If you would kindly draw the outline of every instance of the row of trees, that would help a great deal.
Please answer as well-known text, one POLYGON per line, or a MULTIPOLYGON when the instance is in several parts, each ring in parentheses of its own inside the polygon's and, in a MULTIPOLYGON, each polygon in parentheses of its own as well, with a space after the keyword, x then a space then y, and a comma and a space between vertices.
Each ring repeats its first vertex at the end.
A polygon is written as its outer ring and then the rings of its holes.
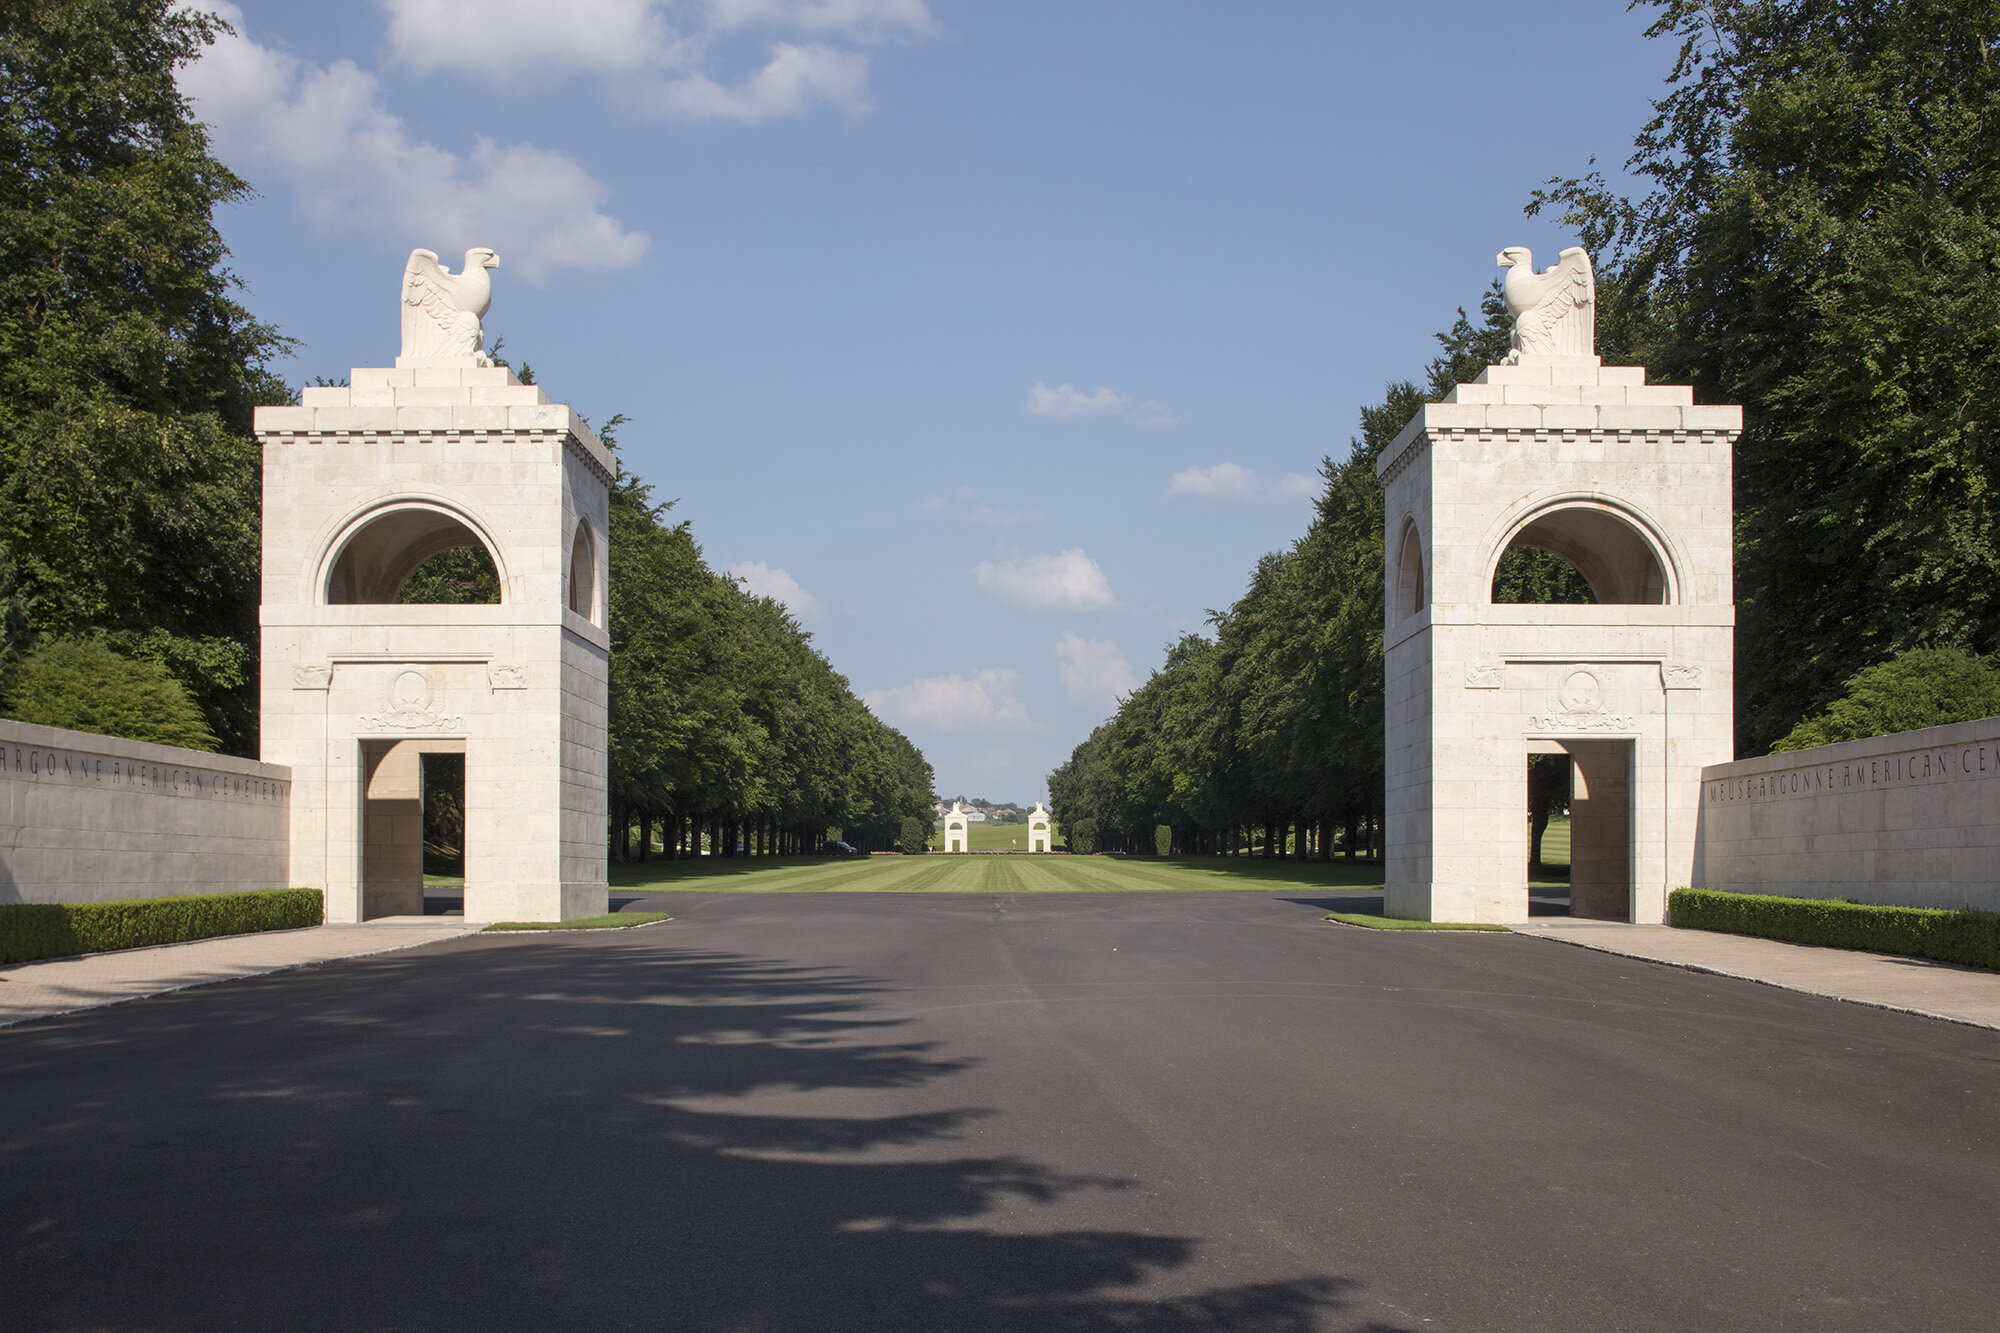
MULTIPOLYGON (((1383 776, 1383 498, 1374 473, 1381 452, 1419 408, 1506 353, 1509 327, 1496 289, 1487 292, 1477 324, 1461 310, 1420 386, 1408 380, 1389 385, 1382 400, 1365 409, 1345 460, 1322 459, 1323 484, 1308 531, 1291 548, 1262 557, 1241 600, 1210 617, 1211 634, 1186 634, 1168 649, 1165 663, 1048 777, 1052 810, 1077 852, 1079 831, 1094 849, 1149 853, 1159 848, 1159 826, 1168 827, 1170 848, 1186 854, 1361 855, 1379 850, 1383 776)), ((1584 600, 1588 589, 1563 561, 1526 549, 1508 553, 1497 593, 1505 600, 1584 600)))
POLYGON ((610 774, 615 856, 636 856, 651 856, 656 837, 669 854, 698 854, 704 835, 711 850, 732 854, 815 852, 831 828, 864 850, 886 850, 905 840, 906 825, 915 820, 928 840, 934 776, 927 760, 904 735, 875 718, 780 603, 750 593, 708 568, 686 522, 668 523, 669 504, 655 503, 649 484, 626 474, 612 492, 610 563, 610 774))
MULTIPOLYGON (((1549 182, 1528 210, 1556 209, 1597 260, 1599 350, 1608 363, 1649 365, 1656 380, 1695 384, 1698 401, 1744 403, 1747 422, 1735 456, 1738 754, 1836 737, 1851 713, 1922 726, 1990 711, 1990 695, 1965 686, 2000 638, 2000 156, 2000 0, 1643 0, 1657 11, 1650 35, 1678 43, 1678 62, 1627 166, 1650 190, 1637 200, 1612 193, 1600 174, 1549 182), (1890 681, 1902 704, 1835 707, 1847 697, 1877 699, 1890 681)), ((1106 848, 1149 850, 1162 823, 1183 851, 1230 850, 1261 829, 1263 847, 1283 853, 1286 827, 1306 829, 1297 846, 1371 848, 1382 785, 1382 511, 1374 470, 1380 450, 1421 406, 1505 353, 1502 314, 1490 292, 1477 326, 1460 314, 1422 388, 1404 381, 1366 410, 1347 459, 1322 464, 1326 484, 1307 535, 1259 563, 1243 599, 1170 648, 1165 665, 1050 776, 1051 799, 1065 829, 1091 824, 1106 848)), ((1503 563, 1496 600, 1588 601, 1576 571, 1553 556, 1516 549, 1503 563)), ((1538 831, 1562 784, 1537 783, 1538 831)))

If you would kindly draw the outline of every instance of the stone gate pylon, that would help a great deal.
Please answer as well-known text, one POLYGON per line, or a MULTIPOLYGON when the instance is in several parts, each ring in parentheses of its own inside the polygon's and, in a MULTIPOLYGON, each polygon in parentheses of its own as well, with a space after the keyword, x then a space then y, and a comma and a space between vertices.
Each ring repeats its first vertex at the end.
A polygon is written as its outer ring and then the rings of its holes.
POLYGON ((493 252, 475 249, 455 276, 420 249, 403 275, 403 352, 393 369, 355 369, 347 386, 304 389, 300 406, 257 409, 256 428, 263 455, 261 742, 264 760, 292 767, 291 884, 322 889, 331 922, 422 912, 423 755, 464 754, 464 916, 476 921, 573 919, 606 912, 606 767, 608 490, 616 465, 585 422, 479 352, 493 252), (478 605, 398 603, 407 578, 431 557, 462 546, 483 548, 498 575, 499 601, 478 605))
POLYGON ((1566 753, 1574 762, 1572 913, 1635 922, 1662 922, 1667 889, 1691 882, 1702 766, 1732 759, 1733 599, 1731 459, 1741 408, 1694 405, 1690 388, 1646 385, 1643 367, 1604 367, 1592 350, 1593 279, 1583 251, 1567 250, 1557 267, 1536 275, 1525 249, 1503 252, 1508 303, 1516 318, 1513 354, 1419 413, 1381 455, 1377 475, 1385 491, 1386 913, 1412 919, 1507 922, 1528 917, 1527 756, 1566 753), (1592 587, 1594 605, 1495 604, 1494 578, 1504 552, 1532 546, 1566 557, 1592 587))

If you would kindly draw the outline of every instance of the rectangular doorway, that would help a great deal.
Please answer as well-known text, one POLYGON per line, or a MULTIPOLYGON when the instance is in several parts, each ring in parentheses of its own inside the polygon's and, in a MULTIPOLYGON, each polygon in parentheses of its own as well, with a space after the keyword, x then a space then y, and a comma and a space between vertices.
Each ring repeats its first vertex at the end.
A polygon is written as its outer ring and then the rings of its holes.
POLYGON ((1548 811, 1548 825, 1542 832, 1543 866, 1530 868, 1529 916, 1557 915, 1619 921, 1632 920, 1633 864, 1634 740, 1586 737, 1529 742, 1530 858, 1535 820, 1544 808, 1548 811), (1567 836, 1567 867, 1560 866, 1564 832, 1567 836), (1566 804, 1566 828, 1555 811, 1566 804))
POLYGON ((399 740, 365 740, 361 742, 362 796, 362 919, 423 915, 426 911, 425 869, 427 813, 425 795, 428 756, 455 756, 461 760, 457 770, 462 825, 464 739, 428 738, 399 740))

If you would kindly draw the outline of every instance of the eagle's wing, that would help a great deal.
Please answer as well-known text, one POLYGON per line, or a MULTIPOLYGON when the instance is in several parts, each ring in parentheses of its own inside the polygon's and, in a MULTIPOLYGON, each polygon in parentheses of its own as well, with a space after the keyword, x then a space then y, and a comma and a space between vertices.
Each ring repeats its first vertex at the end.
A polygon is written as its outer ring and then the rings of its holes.
POLYGON ((1541 276, 1544 280, 1539 304, 1521 314, 1517 327, 1518 345, 1546 354, 1591 355, 1593 338, 1594 276, 1588 255, 1581 247, 1563 249, 1557 264, 1541 276))
POLYGON ((1569 309, 1594 303, 1594 274, 1587 251, 1579 247, 1570 247, 1561 251, 1558 262, 1556 290, 1569 309))
POLYGON ((406 267, 403 292, 404 357, 449 357, 469 354, 477 349, 479 321, 462 307, 459 277, 444 270, 435 253, 424 248, 412 251, 406 267))
POLYGON ((447 324, 458 306, 452 299, 452 276, 444 270, 435 252, 425 249, 415 249, 410 255, 405 272, 404 299, 407 304, 420 307, 441 324, 447 324))

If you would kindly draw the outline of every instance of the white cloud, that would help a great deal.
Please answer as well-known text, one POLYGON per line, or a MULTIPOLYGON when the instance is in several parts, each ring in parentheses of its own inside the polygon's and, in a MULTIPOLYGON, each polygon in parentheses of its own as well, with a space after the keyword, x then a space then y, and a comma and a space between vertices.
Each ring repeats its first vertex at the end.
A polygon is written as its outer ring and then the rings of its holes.
POLYGON ((817 616, 821 609, 817 600, 805 591, 787 570, 757 561, 745 561, 729 566, 727 572, 742 583, 753 596, 770 598, 784 604, 794 616, 802 619, 817 616))
POLYGON ((982 562, 971 571, 980 587, 1005 604, 1022 609, 1045 611, 1086 611, 1108 608, 1116 602, 1104 570, 1079 547, 1056 554, 1036 554, 1020 561, 982 562))
POLYGON ((850 45, 932 35, 937 30, 924 0, 638 0, 380 0, 388 14, 391 58, 419 72, 449 69, 506 81, 558 71, 596 74, 619 101, 649 113, 686 119, 754 122, 803 113, 822 103, 856 115, 867 110, 868 57, 850 45), (773 34, 761 66, 721 71, 720 40, 758 29, 773 34))
POLYGON ((1192 467, 1173 474, 1166 495, 1240 502, 1285 503, 1315 497, 1318 487, 1311 478, 1293 472, 1277 479, 1261 475, 1232 462, 1225 462, 1209 468, 1192 467))
POLYGON ((1129 395, 1120 394, 1108 386, 1100 386, 1092 393, 1086 394, 1067 381, 1053 389, 1039 380, 1029 392, 1023 408, 1031 414, 1058 420, 1078 418, 1122 415, 1133 424, 1145 427, 1173 427, 1182 424, 1186 418, 1174 413, 1158 402, 1150 399, 1132 407, 1129 395))
POLYGON ((503 264, 538 285, 557 269, 627 268, 640 261, 650 241, 599 210, 610 190, 569 157, 527 144, 500 145, 482 136, 466 158, 417 139, 402 119, 384 108, 378 79, 345 59, 323 68, 254 42, 244 35, 244 15, 231 3, 214 7, 238 32, 223 36, 178 79, 200 118, 211 125, 218 155, 233 162, 259 164, 290 179, 304 215, 324 226, 356 225, 401 238, 417 237, 456 266, 457 250, 485 244, 500 252, 503 264))
POLYGON ((1067 382, 1054 389, 1038 381, 1030 391, 1024 406, 1026 411, 1046 418, 1065 419, 1113 414, 1122 410, 1130 399, 1101 385, 1093 394, 1085 394, 1067 382))
POLYGON ((799 114, 820 101, 857 115, 868 110, 866 91, 868 64, 866 56, 820 44, 802 45, 781 42, 771 47, 771 59, 764 67, 731 88, 699 72, 666 81, 639 94, 639 103, 651 110, 692 120, 725 119, 752 123, 780 116, 799 114))
POLYGON ((1009 669, 988 669, 966 675, 958 673, 916 680, 907 685, 864 692, 861 699, 882 719, 898 727, 955 732, 1027 725, 1027 711, 1014 694, 1019 674, 1009 669))
POLYGON ((1001 510, 983 501, 976 490, 969 486, 960 486, 954 494, 958 504, 940 495, 933 495, 918 503, 917 508, 925 514, 935 514, 951 509, 950 517, 957 521, 978 526, 1009 527, 1040 520, 1039 512, 1026 510, 1001 510))
POLYGON ((788 26, 817 31, 839 31, 856 38, 883 38, 900 30, 919 35, 932 33, 936 28, 924 0, 706 0, 709 26, 720 31, 754 25, 788 26))
POLYGON ((1054 648, 1058 662, 1058 678, 1071 701, 1080 704, 1115 705, 1120 697, 1131 692, 1140 683, 1131 665, 1114 641, 1085 639, 1067 630, 1054 648))
POLYGON ((652 0, 564 0, 559 5, 543 0, 381 0, 387 16, 387 42, 392 59, 421 73, 453 68, 507 78, 529 73, 563 70, 589 70, 607 73, 634 72, 692 57, 687 41, 666 23, 652 0))

